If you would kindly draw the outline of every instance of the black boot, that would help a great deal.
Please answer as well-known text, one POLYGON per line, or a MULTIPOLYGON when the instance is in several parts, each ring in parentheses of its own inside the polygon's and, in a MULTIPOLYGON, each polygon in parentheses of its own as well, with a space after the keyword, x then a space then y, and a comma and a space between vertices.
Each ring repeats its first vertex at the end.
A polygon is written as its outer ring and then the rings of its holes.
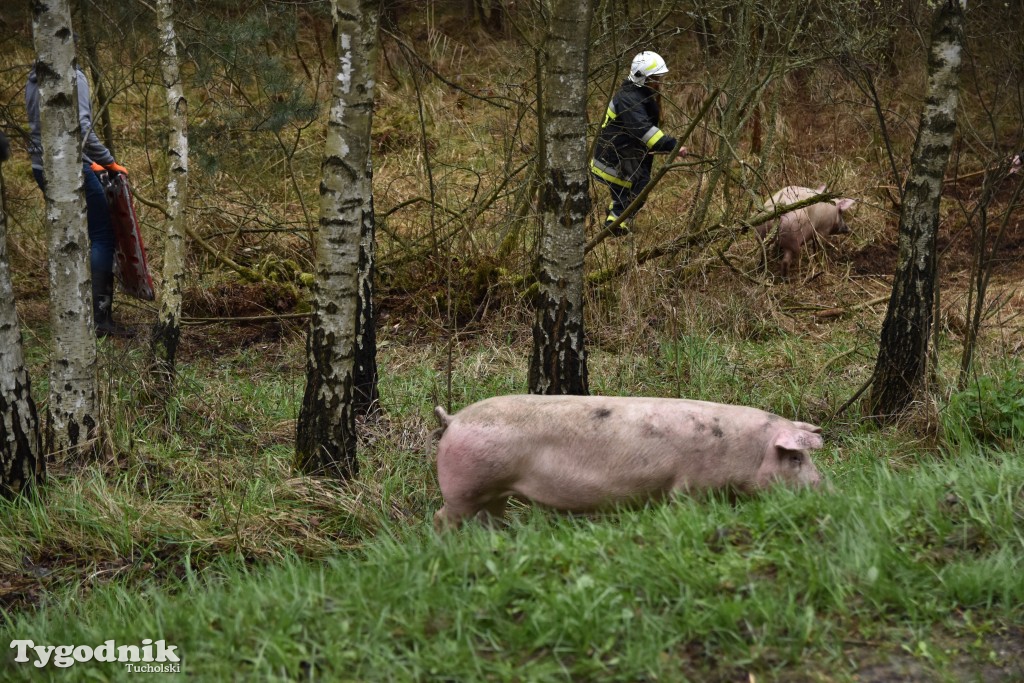
POLYGON ((95 327, 95 333, 98 338, 111 336, 128 338, 134 337, 136 333, 134 329, 122 326, 114 322, 112 315, 113 287, 113 272, 108 273, 93 273, 93 308, 95 327))
MULTIPOLYGON (((623 221, 616 227, 610 231, 609 235, 612 237, 620 237, 628 235, 630 232, 630 227, 628 221, 623 221)), ((605 222, 605 228, 608 228, 615 221, 617 217, 609 214, 605 222)))

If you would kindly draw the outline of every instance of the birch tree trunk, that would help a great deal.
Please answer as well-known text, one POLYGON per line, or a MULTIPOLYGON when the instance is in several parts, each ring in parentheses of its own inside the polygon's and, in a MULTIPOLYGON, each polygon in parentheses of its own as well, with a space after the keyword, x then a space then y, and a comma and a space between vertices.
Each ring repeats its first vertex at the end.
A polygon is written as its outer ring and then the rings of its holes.
MULTIPOLYGON (((376 311, 374 303, 376 266, 375 257, 376 244, 372 189, 372 156, 367 152, 364 182, 364 196, 368 201, 369 209, 363 212, 359 250, 354 368, 355 414, 365 416, 379 412, 379 400, 376 331, 376 311)), ((379 42, 373 39, 372 44, 366 44, 369 75, 368 95, 372 103, 374 89, 372 80, 378 61, 379 42)), ((372 109, 366 135, 372 127, 372 109)))
MULTIPOLYGON (((36 406, 32 398, 29 375, 25 367, 19 321, 15 307, 6 246, 6 216, 4 206, 3 177, 0 173, 0 497, 10 497, 28 492, 33 486, 43 483, 45 472, 45 460, 43 456, 36 406)), ((7 158, 7 140, 0 132, 0 163, 7 158)))
POLYGON ((75 54, 68 0, 36 0, 33 4, 33 37, 37 57, 36 70, 40 93, 41 137, 46 181, 45 220, 49 227, 49 278, 54 349, 49 372, 50 387, 45 434, 46 453, 64 452, 73 453, 92 447, 98 430, 97 361, 89 264, 90 245, 87 231, 77 90, 73 63, 75 54))
POLYGON ((934 17, 928 67, 928 86, 912 158, 911 172, 903 192, 898 241, 899 257, 892 293, 882 327, 880 345, 869 402, 871 413, 883 419, 902 413, 915 399, 924 386, 927 367, 928 347, 935 295, 937 260, 937 239, 942 183, 956 128, 961 56, 963 15, 967 0, 943 0, 934 17))
MULTIPOLYGON (((355 338, 354 376, 355 396, 355 411, 357 415, 369 415, 379 413, 379 398, 376 337, 375 333, 376 311, 374 304, 375 282, 375 222, 372 201, 372 168, 368 162, 365 184, 370 204, 369 211, 364 212, 359 252, 358 280, 357 291, 358 300, 357 326, 355 338)), ((371 59, 371 64, 376 64, 376 59, 371 59)))
POLYGON ((297 424, 295 464, 306 474, 323 474, 349 478, 357 474, 354 392, 354 361, 357 331, 360 239, 372 208, 368 183, 375 63, 379 3, 375 0, 332 0, 338 68, 334 83, 322 171, 320 228, 317 237, 316 280, 312 315, 307 340, 307 382, 297 424))
POLYGON ((180 336, 180 323, 185 272, 186 243, 185 238, 189 144, 187 130, 187 104, 179 72, 172 0, 157 0, 158 27, 161 41, 161 72, 166 91, 170 129, 167 153, 169 168, 167 192, 167 226, 164 249, 162 300, 159 317, 152 330, 151 345, 158 381, 162 382, 165 392, 169 392, 173 383, 176 364, 176 352, 180 336))
POLYGON ((537 278, 539 285, 536 316, 533 331, 534 342, 529 374, 529 392, 540 394, 589 394, 584 339, 583 302, 585 223, 591 204, 588 191, 586 109, 589 34, 593 8, 590 0, 553 0, 550 4, 550 25, 545 44, 545 65, 541 83, 541 127, 543 170, 540 198, 541 232, 537 278))

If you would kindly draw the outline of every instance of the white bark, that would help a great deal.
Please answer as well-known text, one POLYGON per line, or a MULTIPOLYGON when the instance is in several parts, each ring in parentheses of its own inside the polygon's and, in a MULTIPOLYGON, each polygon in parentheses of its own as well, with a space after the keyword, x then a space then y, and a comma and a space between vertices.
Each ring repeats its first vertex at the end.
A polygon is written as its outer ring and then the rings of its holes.
POLYGON ((49 227, 49 269, 52 327, 55 348, 51 362, 46 443, 47 451, 73 453, 92 444, 98 426, 97 369, 89 263, 90 243, 88 238, 82 169, 81 139, 75 74, 73 64, 75 55, 70 11, 67 0, 48 0, 34 2, 33 35, 37 58, 36 73, 39 81, 42 142, 45 174, 47 181, 45 219, 49 227))
POLYGON ((550 27, 544 47, 545 57, 541 91, 541 130, 544 164, 540 203, 542 223, 538 271, 539 292, 537 313, 534 326, 534 346, 529 375, 529 389, 532 393, 555 394, 588 394, 583 321, 583 287, 586 219, 590 210, 586 118, 588 45, 592 8, 591 0, 553 0, 550 4, 550 27))
POLYGON ((176 351, 180 332, 180 323, 185 272, 186 245, 185 236, 189 147, 187 129, 187 101, 184 95, 175 44, 176 38, 172 0, 157 0, 157 9, 161 46, 161 72, 165 87, 170 131, 167 150, 168 166, 167 205, 168 212, 164 250, 163 281, 159 319, 153 331, 153 350, 158 362, 156 366, 168 381, 174 376, 176 351))
POLYGON ((899 259, 892 292, 880 336, 880 344, 869 402, 872 413, 884 418, 901 413, 908 407, 925 384, 932 316, 935 299, 937 267, 937 241, 943 180, 956 129, 961 58, 963 11, 966 3, 961 0, 943 0, 935 14, 929 59, 927 92, 912 157, 911 171, 903 192, 898 241, 899 259))
POLYGON ((24 361, 19 321, 15 307, 6 246, 6 219, 3 203, 3 185, 0 177, 0 496, 24 492, 43 477, 45 460, 42 456, 41 440, 36 407, 31 395, 30 380, 24 361))
POLYGON ((372 208, 368 178, 375 67, 371 60, 376 40, 379 2, 368 0, 333 0, 332 5, 338 65, 332 97, 322 170, 320 227, 316 243, 316 286, 307 349, 307 385, 297 425, 296 463, 303 472, 352 476, 356 473, 353 380, 357 311, 359 250, 363 224, 372 208))

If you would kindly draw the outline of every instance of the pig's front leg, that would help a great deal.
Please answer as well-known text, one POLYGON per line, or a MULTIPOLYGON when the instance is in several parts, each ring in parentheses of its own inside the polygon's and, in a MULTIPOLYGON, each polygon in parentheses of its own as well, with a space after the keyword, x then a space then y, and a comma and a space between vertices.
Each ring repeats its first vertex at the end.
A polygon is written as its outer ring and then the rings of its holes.
POLYGON ((484 503, 475 500, 455 499, 446 500, 445 504, 434 514, 434 526, 437 531, 459 528, 464 521, 474 517, 485 526, 492 527, 498 526, 503 519, 509 496, 501 496, 484 503))

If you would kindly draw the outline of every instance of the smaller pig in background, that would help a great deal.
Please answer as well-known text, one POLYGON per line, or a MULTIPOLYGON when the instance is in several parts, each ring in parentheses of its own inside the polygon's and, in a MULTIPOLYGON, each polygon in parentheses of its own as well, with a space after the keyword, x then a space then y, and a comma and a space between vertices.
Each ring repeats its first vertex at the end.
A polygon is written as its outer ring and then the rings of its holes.
POLYGON ((823 446, 820 427, 787 419, 755 408, 683 399, 630 397, 512 395, 491 398, 473 404, 450 416, 440 405, 434 411, 441 425, 437 456, 437 474, 445 505, 433 517, 439 531, 474 517, 486 522, 502 518, 508 498, 515 497, 560 510, 582 512, 664 498, 672 494, 703 490, 758 491, 778 483, 794 486, 820 486, 821 476, 808 453, 823 446))
MULTIPOLYGON (((793 261, 798 260, 803 245, 820 237, 827 237, 834 234, 848 234, 850 230, 845 221, 844 213, 855 205, 855 200, 843 198, 832 201, 821 202, 784 214, 778 218, 778 230, 776 240, 782 253, 781 270, 782 277, 788 277, 793 261)), ((788 186, 778 191, 765 203, 765 210, 807 199, 825 192, 827 186, 821 185, 815 189, 798 186, 788 186)), ((770 225, 766 223, 755 228, 762 241, 767 233, 770 225)))

